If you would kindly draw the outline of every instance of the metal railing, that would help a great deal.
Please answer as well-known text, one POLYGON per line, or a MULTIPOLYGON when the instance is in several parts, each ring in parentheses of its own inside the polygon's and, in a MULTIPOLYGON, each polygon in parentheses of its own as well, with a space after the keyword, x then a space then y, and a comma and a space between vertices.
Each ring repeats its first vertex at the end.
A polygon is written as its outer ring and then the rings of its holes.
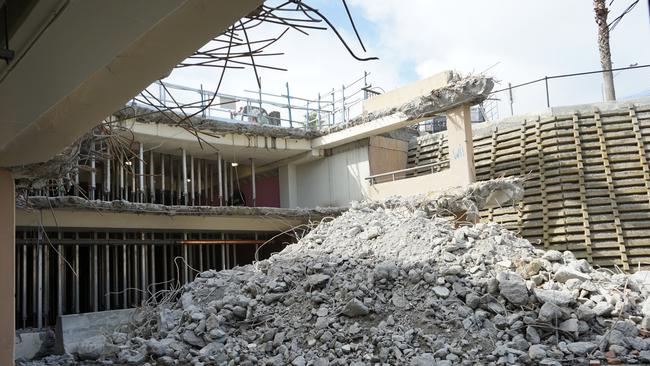
MULTIPOLYGON (((635 64, 626 67, 614 68, 607 70, 596 70, 565 74, 546 76, 526 82, 514 85, 509 82, 507 87, 491 91, 488 100, 501 102, 502 110, 509 110, 510 117, 520 113, 529 113, 533 110, 530 106, 550 108, 548 107, 594 102, 594 95, 600 94, 602 98, 602 78, 600 74, 607 72, 615 72, 614 78, 625 72, 629 75, 632 70, 643 71, 647 69, 642 77, 636 76, 632 83, 634 85, 640 85, 639 80, 646 80, 650 80, 650 64, 639 65, 635 64), (519 99, 527 101, 529 106, 516 114, 514 109, 515 103, 514 91, 521 92, 524 97, 519 99), (553 89, 552 81, 558 82, 562 80, 575 82, 582 77, 577 93, 570 85, 557 85, 553 89), (598 75, 598 80, 583 79, 591 75, 598 75), (531 99, 537 101, 537 103, 531 103, 531 99)), ((488 120, 501 118, 497 103, 497 109, 488 120)), ((626 96, 618 90, 619 97, 626 96)))
POLYGON ((426 164, 409 168, 397 170, 389 172, 372 175, 364 178, 369 181, 371 185, 376 184, 377 178, 387 177, 391 177, 391 181, 414 177, 426 174, 431 174, 435 173, 435 168, 449 163, 449 160, 445 160, 437 162, 426 164), (413 174, 407 176, 408 172, 413 172, 413 174), (425 171, 422 169, 428 169, 425 171))
MULTIPOLYGON (((306 98, 290 94, 289 82, 285 84, 286 93, 275 94, 256 90, 243 90, 253 96, 245 96, 222 93, 215 93, 203 89, 202 85, 198 89, 181 85, 158 81, 150 85, 146 90, 150 95, 156 95, 161 109, 184 110, 188 114, 201 111, 201 117, 231 123, 245 123, 317 130, 326 130, 346 123, 352 118, 362 113, 361 102, 373 95, 379 94, 368 81, 369 72, 364 72, 363 76, 348 84, 324 93, 318 93, 316 98, 306 98), (209 106, 208 102, 214 98, 215 102, 209 106)), ((131 105, 146 105, 135 98, 131 100, 131 105)))

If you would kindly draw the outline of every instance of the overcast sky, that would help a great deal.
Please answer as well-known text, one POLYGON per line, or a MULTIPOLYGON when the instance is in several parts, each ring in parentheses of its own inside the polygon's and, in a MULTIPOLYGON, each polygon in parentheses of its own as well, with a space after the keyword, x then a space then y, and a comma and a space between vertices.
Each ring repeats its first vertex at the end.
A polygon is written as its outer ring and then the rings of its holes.
MULTIPOLYGON (((426 77, 446 69, 452 69, 464 73, 485 73, 502 82, 497 88, 525 82, 545 76, 595 70, 600 68, 597 45, 597 35, 591 0, 556 0, 534 1, 510 0, 491 1, 463 0, 348 0, 368 52, 364 54, 355 39, 340 2, 333 0, 309 0, 310 4, 326 13, 359 55, 380 57, 378 61, 360 62, 352 58, 331 31, 313 31, 308 37, 293 31, 273 46, 273 51, 280 51, 286 54, 267 60, 269 64, 289 68, 288 72, 264 70, 261 74, 264 93, 284 93, 286 81, 290 84, 291 94, 314 98, 318 92, 325 92, 360 78, 365 70, 371 73, 369 82, 386 90, 426 77)), ((611 34, 611 44, 614 67, 624 67, 633 63, 650 64, 650 19, 647 1, 642 0, 623 20, 611 34)), ((550 82, 550 99, 554 106, 598 101, 602 99, 600 74, 550 82)), ((644 92, 650 96, 650 68, 617 73, 615 78, 617 97, 622 98, 644 92)), ((172 82, 194 87, 214 88, 218 75, 215 69, 190 68, 176 71, 168 78, 172 82)), ((546 106, 543 83, 514 91, 515 114, 532 112, 546 106)), ((228 72, 221 91, 242 95, 245 89, 258 90, 251 70, 228 72)), ((633 0, 614 0, 609 18, 617 17, 633 0)), ((502 118, 510 115, 508 104, 501 104, 498 111, 502 118)), ((277 33, 279 28, 268 27, 259 31, 267 35, 277 33)), ((496 96, 503 99, 506 94, 496 96)))

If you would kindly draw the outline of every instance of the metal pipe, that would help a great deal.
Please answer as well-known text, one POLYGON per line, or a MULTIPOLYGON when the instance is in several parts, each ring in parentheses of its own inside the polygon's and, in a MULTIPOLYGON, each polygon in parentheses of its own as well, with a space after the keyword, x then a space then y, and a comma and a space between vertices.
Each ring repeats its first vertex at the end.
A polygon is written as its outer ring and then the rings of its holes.
MULTIPOLYGON (((123 291, 122 295, 123 301, 123 308, 128 308, 128 280, 127 276, 128 272, 128 253, 126 245, 122 245, 122 275, 123 291)), ((123 233, 123 239, 126 239, 126 233, 123 233)))
MULTIPOLYGON (((148 283, 148 266, 147 245, 143 243, 140 247, 141 247, 141 256, 140 260, 141 264, 141 283, 142 295, 141 302, 143 303, 147 300, 146 296, 148 292, 147 293, 148 283)), ((141 232, 141 238, 143 242, 146 240, 146 234, 141 232)))
POLYGON ((185 204, 191 205, 195 205, 195 160, 193 156, 194 155, 190 155, 190 197, 189 204, 187 203, 185 204))
POLYGON ((252 190, 252 207, 256 207, 256 177, 255 166, 255 162, 253 158, 251 158, 251 176, 252 184, 251 182, 252 190))
MULTIPOLYGON (((226 269, 226 250, 225 252, 226 245, 221 245, 221 268, 222 270, 226 269)), ((225 240, 225 238, 224 233, 221 233, 221 240, 225 240)))
MULTIPOLYGON (((152 292, 155 293, 156 291, 156 266, 155 257, 156 259, 155 252, 155 245, 151 244, 150 247, 150 265, 151 273, 149 279, 150 277, 150 282, 152 285, 152 292)), ((152 240, 154 234, 152 232, 152 240)))
MULTIPOLYGON (((27 313, 27 246, 25 243, 22 247, 22 304, 21 302, 22 308, 22 327, 26 329, 27 313)), ((26 234, 24 231, 24 237, 26 234)))
POLYGON ((182 150, 182 173, 183 195, 183 204, 188 205, 188 195, 187 168, 187 164, 186 151, 183 147, 182 150))
POLYGON ((49 246, 44 243, 42 244, 43 252, 43 264, 42 277, 43 295, 42 310, 43 326, 47 326, 48 324, 50 304, 50 285, 49 254, 50 250, 49 246))
POLYGON ((145 175, 144 166, 144 153, 143 144, 141 141, 139 144, 139 172, 138 170, 139 177, 138 175, 139 181, 139 190, 137 200, 139 202, 144 202, 144 194, 145 190, 144 185, 144 173, 145 175))
MULTIPOLYGON (((164 288, 166 291, 169 287, 168 268, 167 247, 166 243, 162 246, 163 248, 163 277, 165 282, 164 283, 164 288)), ((167 234, 163 232, 163 239, 167 239, 167 234)))
POLYGON ((233 268, 237 266, 237 246, 233 245, 232 244, 233 258, 233 268))
MULTIPOLYGON (((188 248, 187 246, 183 246, 182 251, 183 265, 182 263, 183 269, 183 283, 188 283, 189 281, 189 276, 188 261, 187 263, 188 257, 188 248)), ((187 233, 183 233, 183 239, 187 241, 187 233)))
POLYGON ((151 151, 150 152, 150 167, 149 172, 150 170, 149 185, 150 199, 150 203, 155 203, 155 181, 154 176, 155 172, 154 163, 154 154, 153 150, 151 151))
MULTIPOLYGON (((110 245, 104 245, 105 251, 105 267, 104 271, 105 279, 104 277, 105 283, 105 289, 104 287, 105 295, 105 310, 110 310, 111 308, 110 293, 111 295, 110 286, 110 245)), ((105 234, 108 236, 108 233, 105 234)))
POLYGON ((95 167, 96 169, 95 152, 95 142, 93 139, 90 144, 91 166, 91 179, 90 198, 91 200, 95 200, 96 188, 96 174, 95 167))
POLYGON ((119 272, 118 265, 119 264, 118 255, 119 248, 116 246, 112 246, 113 250, 113 255, 112 259, 113 267, 112 271, 113 277, 112 284, 113 300, 112 300, 116 308, 119 308, 119 297, 118 290, 119 292, 118 280, 118 276, 119 272))
POLYGON ((36 324, 39 329, 43 327, 43 320, 42 316, 43 308, 43 254, 42 245, 43 235, 42 228, 40 225, 38 229, 37 254, 37 284, 36 289, 37 293, 36 300, 36 324))
POLYGON ((222 162, 221 155, 219 152, 218 157, 218 188, 219 202, 219 206, 223 206, 223 187, 222 166, 222 162))
MULTIPOLYGON (((58 254, 57 259, 57 315, 63 315, 65 293, 64 282, 65 284, 64 277, 65 269, 63 259, 64 252, 63 247, 60 243, 57 247, 58 254)), ((57 233, 58 240, 62 240, 62 233, 60 229, 57 233)))
MULTIPOLYGON (((138 290, 139 284, 139 279, 138 258, 138 244, 133 245, 132 257, 131 259, 133 271, 132 276, 131 286, 138 290)), ((132 304, 137 306, 139 303, 139 298, 140 292, 136 290, 137 291, 133 291, 133 294, 131 302, 132 304)))
MULTIPOLYGON (((93 311, 97 312, 99 309, 98 303, 99 299, 98 287, 99 283, 98 274, 99 276, 98 269, 99 264, 98 257, 98 245, 91 245, 92 257, 92 281, 93 286, 92 291, 93 307, 93 311)), ((96 243, 98 238, 97 232, 94 232, 93 236, 96 243)))
POLYGON ((290 97, 289 86, 288 82, 286 82, 287 100, 288 115, 289 119, 289 123, 290 127, 293 127, 292 122, 291 100, 290 97))
MULTIPOLYGON (((80 296, 79 292, 80 288, 79 283, 80 279, 79 262, 79 245, 75 243, 74 249, 75 247, 75 254, 74 267, 75 271, 74 282, 74 312, 79 314, 80 310, 80 296)), ((75 234, 75 238, 78 242, 79 238, 79 234, 77 231, 75 234)))

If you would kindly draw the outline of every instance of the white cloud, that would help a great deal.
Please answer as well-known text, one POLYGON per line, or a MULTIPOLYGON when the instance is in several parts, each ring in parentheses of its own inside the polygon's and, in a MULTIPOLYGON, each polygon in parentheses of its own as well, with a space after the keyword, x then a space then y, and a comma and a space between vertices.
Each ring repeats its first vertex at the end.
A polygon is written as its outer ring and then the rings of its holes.
MULTIPOLYGON (((308 37, 292 32, 274 46, 274 50, 285 52, 284 56, 269 58, 268 63, 288 68, 288 72, 262 70, 263 91, 278 94, 285 93, 285 82, 290 82, 291 94, 315 98, 318 92, 325 92, 361 77, 364 70, 370 71, 372 83, 387 90, 446 69, 455 69, 462 72, 486 72, 502 82, 501 88, 509 82, 515 84, 550 75, 600 69, 591 0, 575 1, 557 0, 535 1, 508 0, 496 1, 461 0, 350 0, 354 16, 372 24, 372 29, 361 29, 369 54, 381 58, 376 62, 358 62, 351 57, 332 33, 315 31, 308 37)), ((625 18, 612 34, 612 50, 614 66, 626 66, 635 62, 650 64, 650 27, 646 2, 640 2, 636 9, 625 18)), ((560 105, 597 101, 601 99, 601 75, 593 75, 567 80, 550 80, 551 104, 560 105)), ((514 91, 515 113, 525 113, 544 107, 546 102, 543 83, 514 91)), ((618 73, 616 80, 618 95, 622 97, 649 88, 650 69, 618 73)), ((217 79, 217 69, 199 70, 176 70, 169 80, 191 86, 213 88, 217 79)), ((239 94, 245 89, 258 90, 251 71, 228 73, 221 91, 239 94)), ((616 0, 610 18, 618 15, 632 0, 616 0)), ((501 116, 509 115, 509 107, 504 102, 499 106, 501 116)), ((355 43, 354 35, 344 32, 345 38, 355 43)), ((263 27, 261 33, 268 35, 273 32, 263 27)))

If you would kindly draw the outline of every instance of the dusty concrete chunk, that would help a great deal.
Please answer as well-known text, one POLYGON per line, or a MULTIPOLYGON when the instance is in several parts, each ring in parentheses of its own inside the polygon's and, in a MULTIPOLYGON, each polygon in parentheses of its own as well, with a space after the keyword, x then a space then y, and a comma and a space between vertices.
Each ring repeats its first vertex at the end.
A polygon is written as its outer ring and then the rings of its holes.
POLYGON ((450 290, 443 286, 436 286, 432 288, 433 292, 439 297, 446 298, 450 295, 450 290))
POLYGON ((499 288, 500 294, 510 302, 516 305, 522 305, 528 303, 528 291, 525 282, 521 276, 514 272, 502 272, 498 274, 497 279, 499 282, 499 288))
POLYGON ((535 295, 542 303, 551 303, 560 306, 567 306, 575 301, 575 297, 572 293, 563 291, 555 290, 538 289, 533 290, 535 295))
POLYGON ((567 347, 569 351, 576 355, 583 356, 591 352, 597 348, 597 345, 591 342, 572 342, 567 344, 567 347))
POLYGON ((360 300, 354 298, 348 302, 344 308, 342 312, 345 315, 349 317, 354 317, 368 315, 369 311, 368 307, 363 304, 360 300))
POLYGON ((564 283, 571 279, 576 279, 582 281, 586 281, 592 278, 587 274, 574 269, 567 266, 562 266, 555 272, 554 279, 560 283, 564 283))

